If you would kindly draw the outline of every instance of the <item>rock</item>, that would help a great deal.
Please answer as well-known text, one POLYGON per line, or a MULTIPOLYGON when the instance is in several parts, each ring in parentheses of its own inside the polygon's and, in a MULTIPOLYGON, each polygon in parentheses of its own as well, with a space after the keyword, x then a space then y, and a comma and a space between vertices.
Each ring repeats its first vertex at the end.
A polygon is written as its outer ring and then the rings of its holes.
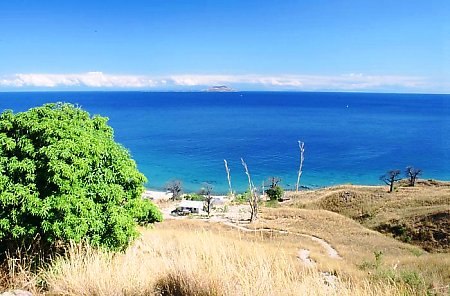
POLYGON ((0 296, 32 296, 34 295, 30 292, 23 290, 15 290, 11 291, 7 291, 0 294, 0 296))

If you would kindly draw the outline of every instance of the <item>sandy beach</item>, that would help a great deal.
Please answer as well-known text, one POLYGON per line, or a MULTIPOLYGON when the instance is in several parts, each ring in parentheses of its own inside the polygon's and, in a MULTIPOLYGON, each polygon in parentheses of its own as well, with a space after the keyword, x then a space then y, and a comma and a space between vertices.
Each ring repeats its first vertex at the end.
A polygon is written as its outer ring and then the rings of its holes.
POLYGON ((143 194, 143 198, 148 198, 154 200, 169 200, 172 196, 173 195, 169 192, 159 191, 154 190, 150 190, 146 189, 143 194))

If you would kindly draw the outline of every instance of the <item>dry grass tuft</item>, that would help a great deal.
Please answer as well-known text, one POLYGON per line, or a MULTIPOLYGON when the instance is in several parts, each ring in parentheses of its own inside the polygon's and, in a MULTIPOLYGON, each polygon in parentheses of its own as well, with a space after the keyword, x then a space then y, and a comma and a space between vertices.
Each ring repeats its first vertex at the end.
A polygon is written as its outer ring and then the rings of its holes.
POLYGON ((5 260, 0 267, 0 291, 5 290, 13 290, 17 289, 29 291, 36 295, 41 292, 39 275, 33 270, 35 270, 33 261, 31 257, 22 254, 25 253, 18 250, 14 256, 7 254, 5 260))

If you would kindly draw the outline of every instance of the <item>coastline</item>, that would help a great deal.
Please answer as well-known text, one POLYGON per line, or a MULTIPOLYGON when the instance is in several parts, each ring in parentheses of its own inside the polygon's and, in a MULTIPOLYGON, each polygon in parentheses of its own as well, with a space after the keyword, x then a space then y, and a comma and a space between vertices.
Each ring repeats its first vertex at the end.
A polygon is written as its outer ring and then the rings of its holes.
MULTIPOLYGON (((146 188, 142 195, 143 198, 146 198, 157 201, 155 200, 165 201, 169 200, 172 198, 172 194, 170 192, 152 189, 146 188)), ((227 195, 219 194, 212 194, 211 196, 214 198, 218 198, 222 199, 227 197, 227 195)), ((186 192, 181 195, 189 194, 193 192, 186 192)))
MULTIPOLYGON (((388 187, 388 185, 380 184, 376 185, 368 184, 363 184, 341 183, 343 184, 338 184, 327 186, 307 187, 309 188, 302 187, 298 192, 309 192, 319 190, 323 190, 337 188, 344 188, 348 187, 361 188, 371 188, 388 187)), ((169 200, 173 195, 169 192, 151 188, 146 188, 142 195, 143 198, 149 198, 153 200, 169 200)), ((450 181, 446 180, 428 179, 418 179, 416 182, 423 185, 428 186, 434 185, 443 186, 450 186, 450 181)), ((225 198, 229 195, 220 193, 210 195, 213 197, 216 198, 225 198)), ((403 183, 407 181, 403 179, 396 184, 398 186, 404 186, 403 183)), ((295 193, 295 190, 284 189, 286 193, 295 193)), ((195 193, 195 191, 191 191, 185 192, 183 194, 188 194, 195 193)), ((245 191, 234 192, 236 194, 243 194, 245 191)))

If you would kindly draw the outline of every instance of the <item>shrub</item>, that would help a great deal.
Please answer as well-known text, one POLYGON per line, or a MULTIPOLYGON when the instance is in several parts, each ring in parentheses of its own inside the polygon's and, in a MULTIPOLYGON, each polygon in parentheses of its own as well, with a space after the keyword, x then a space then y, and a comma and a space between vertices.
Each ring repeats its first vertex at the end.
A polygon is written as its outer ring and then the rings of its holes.
POLYGON ((0 252, 23 245, 38 244, 46 249, 54 247, 62 242, 86 240, 93 245, 105 247, 112 250, 123 250, 137 234, 136 221, 160 221, 160 214, 156 208, 140 201, 146 179, 137 169, 127 150, 114 141, 112 128, 107 125, 107 118, 96 116, 92 117, 86 112, 70 104, 56 103, 33 108, 25 112, 15 114, 9 110, 3 112, 0 117, 0 252), (144 208, 137 209, 143 204, 144 208))
POLYGON ((190 193, 192 194, 189 194, 184 197, 186 200, 199 201, 204 201, 205 199, 205 197, 203 195, 195 193, 190 193))
POLYGON ((279 185, 275 185, 275 186, 269 188, 265 191, 268 196, 270 200, 281 200, 284 192, 283 187, 282 189, 279 185))
POLYGON ((241 204, 248 203, 248 201, 250 198, 250 193, 251 192, 247 191, 241 194, 236 194, 234 199, 233 202, 237 204, 241 204))
POLYGON ((156 222, 162 222, 163 218, 162 214, 156 205, 149 200, 140 198, 133 201, 131 205, 130 209, 137 222, 141 225, 145 225, 150 224, 156 222))

